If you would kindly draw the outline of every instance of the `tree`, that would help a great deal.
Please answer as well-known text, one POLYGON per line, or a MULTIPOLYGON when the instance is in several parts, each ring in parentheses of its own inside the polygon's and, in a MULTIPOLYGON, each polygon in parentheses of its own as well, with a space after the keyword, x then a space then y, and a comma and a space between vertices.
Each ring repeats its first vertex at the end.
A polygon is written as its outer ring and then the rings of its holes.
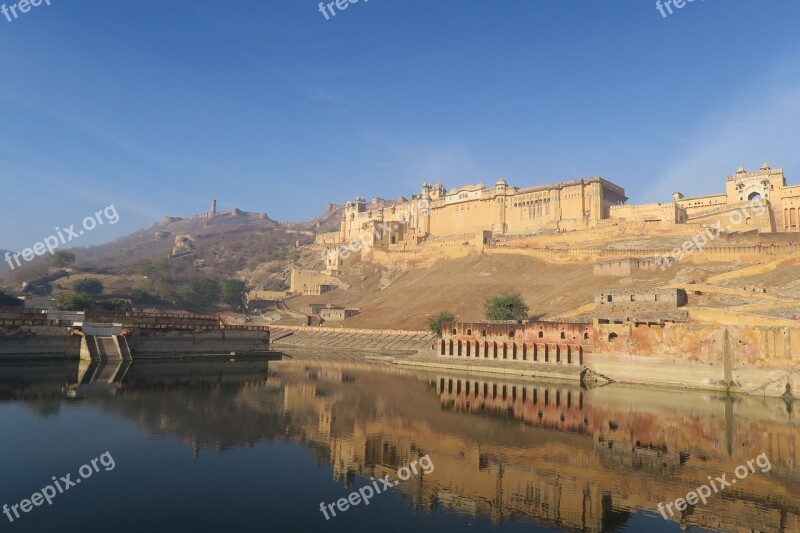
POLYGON ((434 316, 428 318, 428 322, 429 328, 436 336, 441 336, 443 327, 446 324, 454 322, 455 318, 453 314, 448 311, 443 311, 434 316))
POLYGON ((117 298, 113 298, 111 299, 97 302, 97 306, 105 310, 112 311, 118 313, 122 313, 126 312, 130 310, 130 308, 127 301, 123 299, 117 298))
POLYGON ((147 289, 160 297, 164 297, 168 294, 169 276, 172 271, 172 264, 168 258, 163 258, 154 262, 148 262, 138 267, 138 271, 147 279, 147 289))
POLYGON ((51 255, 50 260, 55 267, 61 268, 65 268, 75 262, 76 258, 75 254, 67 251, 56 251, 51 255))
POLYGON ((153 297, 149 293, 147 290, 139 288, 133 288, 129 294, 130 298, 134 303, 139 304, 145 304, 151 301, 153 297))
POLYGON ((85 293, 77 292, 70 294, 62 295, 56 299, 56 304, 59 309, 65 311, 84 311, 92 305, 92 300, 91 296, 85 293))
POLYGON ((185 302, 190 306, 196 308, 207 308, 215 304, 219 301, 221 293, 220 285, 214 280, 206 278, 202 278, 193 282, 184 290, 182 295, 185 302))
POLYGON ((225 281, 222 288, 222 292, 223 300, 228 304, 234 307, 242 306, 246 292, 246 286, 244 282, 240 280, 231 278, 225 281))
POLYGON ((72 286, 74 291, 84 293, 90 295, 98 295, 102 293, 104 288, 102 282, 95 278, 85 278, 74 282, 72 286))
POLYGON ((522 321, 528 316, 529 309, 519 293, 506 293, 498 296, 491 297, 486 300, 484 306, 486 320, 511 320, 522 321))

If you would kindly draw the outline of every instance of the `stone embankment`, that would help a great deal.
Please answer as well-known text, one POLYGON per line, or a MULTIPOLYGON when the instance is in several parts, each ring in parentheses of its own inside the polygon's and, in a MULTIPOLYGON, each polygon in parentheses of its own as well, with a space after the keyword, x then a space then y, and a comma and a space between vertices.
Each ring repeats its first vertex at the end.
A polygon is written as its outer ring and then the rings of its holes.
POLYGON ((275 349, 288 348, 301 348, 335 350, 345 350, 390 353, 415 353, 421 351, 430 352, 436 338, 430 332, 420 331, 390 330, 379 330, 293 326, 281 326, 271 325, 270 329, 271 333, 271 346, 275 349))
POLYGON ((500 374, 518 377, 532 377, 576 381, 580 381, 584 367, 577 365, 559 365, 543 363, 527 362, 524 366, 515 361, 469 359, 463 358, 454 360, 443 357, 437 357, 434 350, 426 350, 416 355, 392 359, 393 363, 402 366, 421 367, 434 370, 456 370, 462 372, 485 374, 500 374))

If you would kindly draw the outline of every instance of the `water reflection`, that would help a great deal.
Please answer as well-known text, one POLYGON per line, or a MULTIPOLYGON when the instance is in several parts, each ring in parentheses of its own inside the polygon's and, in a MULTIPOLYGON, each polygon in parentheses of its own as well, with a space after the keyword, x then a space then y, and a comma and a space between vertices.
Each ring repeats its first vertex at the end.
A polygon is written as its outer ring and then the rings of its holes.
POLYGON ((355 363, 332 363, 317 361, 225 361, 134 364, 121 369, 77 368, 73 365, 0 366, 0 397, 37 406, 42 414, 53 414, 63 401, 83 401, 128 420, 147 433, 184 441, 197 459, 204 452, 253 446, 256 442, 279 439, 295 442, 312 451, 320 464, 329 463, 336 479, 349 486, 360 476, 393 477, 398 468, 428 453, 436 470, 401 483, 399 488, 414 509, 448 509, 460 514, 489 517, 496 524, 519 519, 570 530, 611 531, 626 527, 636 514, 655 527, 663 527, 657 503, 671 501, 707 482, 707 477, 728 473, 762 453, 768 454, 773 470, 757 474, 671 519, 683 528, 697 527, 725 531, 797 531, 800 508, 800 481, 797 419, 790 405, 779 399, 744 398, 611 387, 587 390, 566 383, 524 382, 492 378, 404 371, 393 367, 355 363))

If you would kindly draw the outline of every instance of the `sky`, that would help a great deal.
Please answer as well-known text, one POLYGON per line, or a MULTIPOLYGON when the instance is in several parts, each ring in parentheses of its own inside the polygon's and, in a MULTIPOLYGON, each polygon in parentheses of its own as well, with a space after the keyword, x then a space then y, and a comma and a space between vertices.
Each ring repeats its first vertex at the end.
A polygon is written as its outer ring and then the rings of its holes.
POLYGON ((212 198, 221 210, 237 207, 284 221, 306 221, 324 213, 328 203, 343 203, 359 196, 392 199, 418 193, 423 182, 440 182, 449 188, 504 178, 520 187, 599 175, 625 188, 631 203, 669 201, 674 190, 690 196, 724 191, 725 178, 742 165, 750 171, 765 162, 785 169, 789 183, 800 184, 800 159, 795 128, 800 122, 800 3, 795 0, 694 0, 664 17, 651 0, 503 0, 360 0, 325 18, 317 2, 304 0, 51 0, 11 19, 0 18, 0 249, 21 250, 113 204, 120 221, 98 226, 68 245, 93 245, 134 232, 166 216, 184 216, 207 211, 212 198))

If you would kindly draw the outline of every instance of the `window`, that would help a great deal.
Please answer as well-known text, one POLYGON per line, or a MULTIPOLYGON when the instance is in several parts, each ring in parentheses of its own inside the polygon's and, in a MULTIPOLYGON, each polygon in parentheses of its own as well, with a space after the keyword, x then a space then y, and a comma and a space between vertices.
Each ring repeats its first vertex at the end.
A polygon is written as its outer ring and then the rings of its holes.
POLYGON ((560 334, 560 338, 563 339, 565 339, 566 338, 565 334, 566 333, 562 331, 560 334))
POLYGON ((455 335, 457 334, 457 332, 456 328, 453 328, 452 330, 452 334, 455 335))
POLYGON ((540 331, 538 334, 539 339, 540 338, 544 338, 542 337, 544 336, 543 331, 540 331))
POLYGON ((469 336, 470 335, 472 335, 472 333, 471 329, 468 329, 466 334, 469 336))
POLYGON ((607 301, 610 302, 614 301, 613 300, 612 295, 608 295, 607 297, 607 301))

